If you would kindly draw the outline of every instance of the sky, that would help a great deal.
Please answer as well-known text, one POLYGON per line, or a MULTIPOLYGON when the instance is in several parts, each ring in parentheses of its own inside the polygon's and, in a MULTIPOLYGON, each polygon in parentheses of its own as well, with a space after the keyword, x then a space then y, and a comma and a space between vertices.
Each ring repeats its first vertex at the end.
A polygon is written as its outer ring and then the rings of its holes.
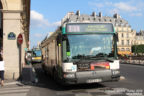
POLYGON ((91 15, 93 13, 91 12, 96 12, 97 15, 100 12, 102 12, 103 16, 113 16, 114 13, 118 13, 124 19, 128 21, 132 28, 133 29, 137 31, 144 30, 144 0, 40 0, 31 0, 31 11, 30 32, 30 43, 31 49, 34 45, 35 47, 39 41, 40 43, 49 33, 50 32, 54 32, 56 29, 60 24, 62 18, 69 12, 75 12, 80 9, 80 13, 83 14, 87 14, 91 15))

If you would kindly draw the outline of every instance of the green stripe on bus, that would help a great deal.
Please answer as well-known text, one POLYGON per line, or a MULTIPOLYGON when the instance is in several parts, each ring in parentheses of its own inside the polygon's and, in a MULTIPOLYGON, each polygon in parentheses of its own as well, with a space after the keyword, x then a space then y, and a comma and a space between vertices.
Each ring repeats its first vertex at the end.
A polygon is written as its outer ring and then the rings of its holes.
POLYGON ((64 27, 62 27, 62 34, 66 34, 66 28, 64 27))

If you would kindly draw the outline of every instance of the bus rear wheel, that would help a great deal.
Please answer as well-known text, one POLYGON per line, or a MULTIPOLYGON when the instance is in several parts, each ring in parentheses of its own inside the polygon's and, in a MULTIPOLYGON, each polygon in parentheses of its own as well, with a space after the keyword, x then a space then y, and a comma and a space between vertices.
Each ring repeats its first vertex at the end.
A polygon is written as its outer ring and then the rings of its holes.
POLYGON ((53 70, 53 78, 56 82, 57 80, 57 74, 56 70, 53 70))

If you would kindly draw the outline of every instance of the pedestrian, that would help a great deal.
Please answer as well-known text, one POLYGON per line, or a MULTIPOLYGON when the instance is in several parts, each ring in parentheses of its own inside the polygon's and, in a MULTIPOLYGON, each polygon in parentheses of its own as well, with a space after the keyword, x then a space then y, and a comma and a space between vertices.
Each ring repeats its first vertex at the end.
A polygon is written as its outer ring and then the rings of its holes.
POLYGON ((1 86, 4 86, 4 67, 3 54, 2 49, 0 52, 0 75, 1 83, 0 81, 1 86))

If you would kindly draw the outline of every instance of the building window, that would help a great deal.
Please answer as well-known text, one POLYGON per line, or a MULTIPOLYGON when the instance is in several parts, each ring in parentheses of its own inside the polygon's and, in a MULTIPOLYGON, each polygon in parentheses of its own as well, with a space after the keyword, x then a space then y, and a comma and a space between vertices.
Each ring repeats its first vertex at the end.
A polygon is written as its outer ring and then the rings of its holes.
POLYGON ((129 45, 129 40, 127 40, 127 45, 129 45))
POLYGON ((129 33, 127 33, 127 38, 129 38, 129 33))
POLYGON ((128 48, 126 48, 126 51, 130 51, 130 49, 128 48))
POLYGON ((122 39, 121 44, 124 45, 124 40, 123 41, 122 39))
POLYGON ((121 37, 124 37, 124 34, 122 32, 121 37))
POLYGON ((131 41, 131 45, 134 45, 134 43, 135 42, 131 41))
POLYGON ((121 51, 125 51, 125 49, 123 48, 121 48, 121 51))

